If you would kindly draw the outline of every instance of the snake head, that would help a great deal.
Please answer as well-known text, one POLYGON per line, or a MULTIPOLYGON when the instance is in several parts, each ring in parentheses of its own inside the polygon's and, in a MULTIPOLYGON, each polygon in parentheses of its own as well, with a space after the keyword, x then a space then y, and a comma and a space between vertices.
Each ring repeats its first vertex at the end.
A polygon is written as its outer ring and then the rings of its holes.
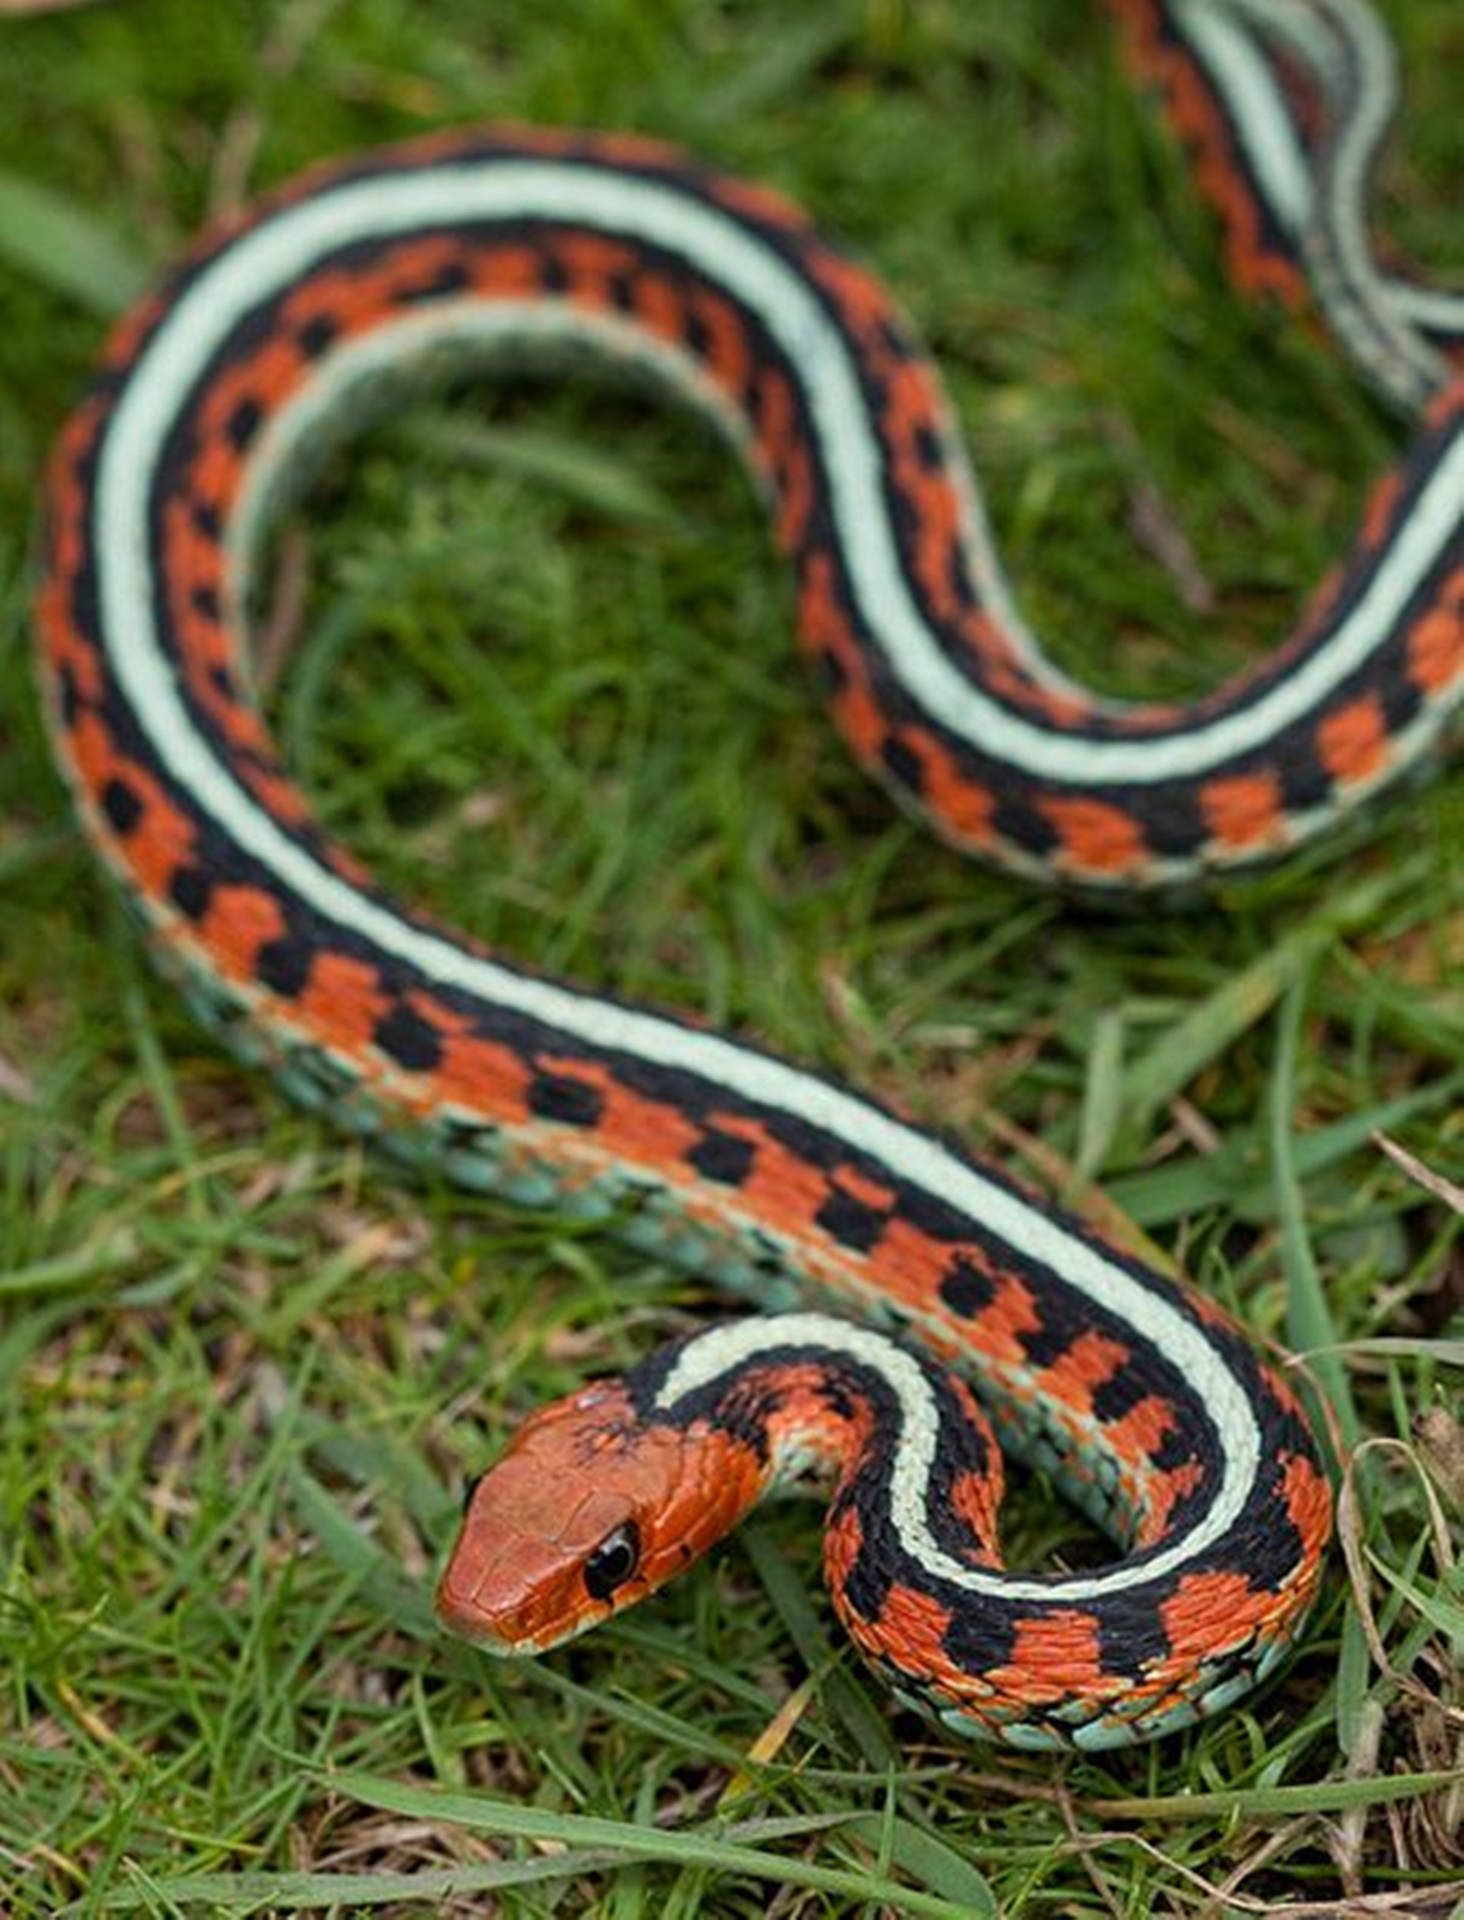
POLYGON ((543 1408, 521 1427, 499 1460, 468 1489, 460 1530, 436 1589, 435 1608, 443 1627, 493 1653, 530 1655, 560 1644, 657 1590, 733 1527, 764 1490, 766 1472, 754 1449, 701 1420, 681 1425, 642 1412, 623 1380, 602 1381, 543 1408))

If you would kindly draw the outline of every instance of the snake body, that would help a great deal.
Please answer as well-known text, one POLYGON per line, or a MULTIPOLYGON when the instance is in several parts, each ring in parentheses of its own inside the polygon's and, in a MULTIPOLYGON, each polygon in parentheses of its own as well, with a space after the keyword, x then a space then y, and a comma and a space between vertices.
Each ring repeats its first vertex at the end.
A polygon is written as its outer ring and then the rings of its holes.
POLYGON ((1225 220, 1238 278, 1297 302, 1308 284, 1360 369, 1422 421, 1291 641, 1245 676, 1190 707, 1126 706, 1091 697, 1052 668, 1015 611, 938 378, 884 289, 780 198, 639 137, 463 130, 319 169, 201 247, 116 333, 51 465, 39 622, 53 734, 88 833, 188 994, 234 1049, 299 1097, 476 1189, 598 1220, 770 1310, 697 1336, 539 1419, 475 1492, 438 1596, 447 1623, 492 1645, 547 1645, 654 1585, 770 1484, 815 1473, 836 1482, 825 1557, 837 1607, 899 1694, 954 1727, 1030 1748, 1113 1745, 1165 1731, 1237 1698, 1291 1642, 1315 1592, 1331 1522, 1327 1481, 1292 1392, 1220 1310, 960 1151, 861 1095, 740 1041, 521 970, 390 901, 322 830, 277 755, 250 691, 241 611, 260 528, 340 429, 419 380, 528 355, 629 364, 700 408, 735 442, 764 488, 796 584, 798 637, 854 754, 950 843, 1029 875, 1116 893, 1204 880, 1310 841, 1436 748, 1464 690, 1464 401, 1447 380, 1464 338, 1462 305, 1375 265, 1361 199, 1392 72, 1369 14, 1340 0, 1124 0, 1115 7, 1135 61, 1163 90, 1225 220), (998 1454, 965 1380, 971 1379, 1004 1447, 1047 1468, 1128 1550, 1114 1565, 1078 1575, 1017 1576, 999 1567, 992 1533, 998 1454))

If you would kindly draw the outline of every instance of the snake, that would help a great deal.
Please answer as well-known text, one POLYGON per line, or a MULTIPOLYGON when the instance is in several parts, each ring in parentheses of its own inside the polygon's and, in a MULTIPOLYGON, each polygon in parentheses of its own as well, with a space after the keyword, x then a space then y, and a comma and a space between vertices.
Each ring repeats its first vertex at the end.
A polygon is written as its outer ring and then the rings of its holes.
POLYGON ((1113 0, 1126 54, 1188 147, 1237 282, 1329 331, 1363 378, 1412 423, 1405 452, 1371 491, 1354 538, 1279 649, 1191 703, 1111 701, 1064 677, 1021 618, 941 379, 887 289, 783 197, 640 134, 471 125, 323 164, 207 236, 115 330, 48 466, 37 616, 47 722, 86 834, 170 977, 233 1052, 344 1128, 464 1188, 604 1227, 752 1304, 535 1413, 470 1489, 435 1592, 441 1624, 491 1653, 539 1653, 655 1591, 767 1495, 818 1488, 829 1502, 822 1554, 834 1612, 898 1701, 953 1731, 1029 1751, 1102 1750, 1168 1733, 1237 1702, 1293 1648, 1321 1583, 1332 1518, 1327 1462, 1289 1380, 1218 1304, 964 1148, 840 1082, 739 1038, 527 969, 390 898, 320 824, 269 735, 250 662, 247 609, 267 527, 350 431, 429 385, 489 367, 599 368, 691 405, 731 444, 761 490, 792 583, 799 646, 855 759, 951 847, 1082 898, 1151 899, 1246 872, 1328 833, 1438 755, 1464 696, 1464 305, 1372 246, 1368 187, 1397 89, 1391 45, 1360 0, 1113 0), (996 1531, 1003 1454, 1038 1470, 1114 1539, 1113 1559, 1081 1570, 1004 1567, 996 1531))

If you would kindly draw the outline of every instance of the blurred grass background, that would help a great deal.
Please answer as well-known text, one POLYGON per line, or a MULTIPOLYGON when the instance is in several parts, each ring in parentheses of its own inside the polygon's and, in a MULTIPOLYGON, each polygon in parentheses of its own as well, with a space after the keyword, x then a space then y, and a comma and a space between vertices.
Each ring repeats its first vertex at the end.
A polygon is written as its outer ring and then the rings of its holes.
MULTIPOLYGON (((1068 671, 1117 691, 1197 692, 1280 634, 1400 439, 1321 338, 1231 295, 1208 216, 1157 117, 1134 98, 1097 9, 952 1, 575 0, 556 6, 391 0, 118 1, 0 23, 0 1193, 0 1911, 465 1911, 508 1914, 1235 1913, 1414 1887, 1408 1911, 1445 1912, 1460 1890, 1458 1727, 1446 1717, 1464 1605, 1408 1436, 1423 1412, 1447 1453, 1464 1289, 1457 1213, 1369 1142, 1380 1126, 1442 1175, 1464 1167, 1464 783, 1456 773, 1390 804, 1362 838, 1177 914, 1088 915, 969 867, 923 838, 854 773, 793 660, 788 586, 746 483, 698 424, 614 391, 506 377, 422 407, 351 446, 276 541, 277 589, 262 640, 276 723, 328 819, 394 887, 531 962, 695 1011, 881 1092, 1084 1204, 1103 1190, 1263 1336, 1346 1343, 1316 1364, 1347 1423, 1386 1438, 1361 1488, 1355 1594, 1339 1559, 1301 1657, 1257 1702, 1153 1751, 1061 1763, 953 1748, 889 1706, 830 1630, 811 1513, 775 1513, 650 1609, 542 1664, 498 1667, 430 1637, 424 1595, 464 1477, 527 1408, 716 1308, 701 1286, 556 1222, 404 1183, 223 1059, 154 977, 72 824, 39 731, 29 658, 29 558, 41 464, 112 314, 206 221, 321 156, 477 118, 636 126, 789 191, 883 271, 922 327, 952 384, 1023 606, 1068 671)), ((1454 0, 1394 0, 1409 109, 1383 184, 1387 230, 1431 272, 1457 267, 1464 25, 1454 0)), ((1012 1557, 1036 1563, 1090 1551, 1084 1528, 1028 1486, 1010 1520, 1012 1557)))

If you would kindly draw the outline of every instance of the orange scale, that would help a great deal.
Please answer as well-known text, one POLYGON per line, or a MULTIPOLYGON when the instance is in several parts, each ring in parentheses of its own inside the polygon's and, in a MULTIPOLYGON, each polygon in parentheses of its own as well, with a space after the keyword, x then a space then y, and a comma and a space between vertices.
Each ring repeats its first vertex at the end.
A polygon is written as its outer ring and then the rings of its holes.
POLYGON ((255 373, 256 353, 223 368, 207 388, 202 402, 197 411, 196 423, 201 438, 225 435, 230 419, 241 405, 255 404, 263 407, 267 397, 255 373))
POLYGON ((564 150, 571 150, 582 141, 598 159, 608 164, 632 168, 649 168, 659 171, 681 171, 686 163, 684 154, 672 143, 648 135, 620 131, 577 138, 572 135, 562 144, 564 150))
POLYGON ((849 330, 860 336, 877 335, 883 327, 896 319, 895 311, 887 293, 870 275, 845 258, 820 249, 805 263, 812 278, 840 306, 844 323, 849 330))
POLYGON ((961 771, 942 745, 906 729, 901 734, 902 741, 920 754, 924 773, 924 799, 930 815, 954 841, 980 849, 990 848, 997 839, 995 823, 997 799, 990 789, 961 771))
POLYGON ((463 250, 460 242, 447 235, 425 235, 398 241, 381 261, 378 271, 394 297, 460 262, 463 250))
POLYGON ((304 990, 288 1004, 292 1015, 305 1025, 313 1036, 334 1049, 358 1058, 373 1044, 376 1025, 393 1003, 380 986, 373 966, 343 953, 325 951, 315 955, 304 990))
POLYGON ((1319 722, 1316 732, 1317 751, 1324 766, 1336 781, 1346 783, 1364 780, 1379 772, 1386 762, 1388 745, 1388 729, 1381 702, 1375 694, 1367 694, 1345 704, 1319 722))
MULTIPOLYGON (((1434 430, 1443 430, 1457 417, 1464 416, 1464 378, 1459 378, 1447 385, 1430 399, 1424 411, 1424 419, 1427 426, 1434 430)), ((1457 366, 1460 349, 1456 347, 1451 357, 1457 366)))
POLYGON ((1186 1664, 1242 1642, 1256 1629, 1265 1625, 1279 1609, 1277 1594, 1253 1591, 1246 1575, 1237 1571, 1190 1572, 1182 1577, 1173 1596, 1160 1604, 1159 1614, 1169 1640, 1173 1665, 1186 1664))
POLYGON ((830 710, 835 723, 858 757, 870 765, 877 765, 880 751, 887 736, 884 714, 866 685, 851 680, 841 689, 832 702, 830 710))
POLYGON ((993 1546, 998 1534, 999 1488, 995 1498, 987 1476, 966 1469, 953 1478, 949 1495, 951 1509, 970 1531, 973 1538, 962 1546, 961 1557, 965 1563, 976 1567, 997 1568, 1001 1564, 993 1546))
POLYGON ((1129 813, 1107 802, 1075 795, 1045 797, 1037 802, 1037 809, 1056 831, 1060 840, 1059 861, 1078 871, 1117 875, 1135 871, 1145 865, 1147 851, 1141 827, 1129 813))
POLYGON ((810 229, 807 216, 794 204, 771 189, 756 183, 720 177, 709 183, 709 193, 719 203, 756 221, 790 232, 806 232, 810 229))
POLYGON ((836 1596, 840 1594, 858 1558, 863 1542, 862 1528, 857 1509, 849 1504, 830 1518, 823 1533, 823 1561, 828 1581, 836 1596))
POLYGON ((1195 1461, 1176 1468, 1165 1471, 1152 1469, 1144 1477, 1142 1487, 1132 1489, 1135 1502, 1140 1508, 1140 1518, 1135 1531, 1134 1546, 1140 1549, 1157 1544, 1167 1533, 1171 1516, 1179 1503, 1202 1484, 1204 1476, 1203 1468, 1195 1461))
POLYGON ((863 659, 844 612, 836 596, 834 567, 829 555, 820 551, 811 555, 803 569, 798 601, 797 634, 800 645, 805 651, 825 650, 837 659, 850 679, 864 677, 863 659))
POLYGON ((702 327, 706 339, 705 362, 718 384, 735 400, 740 402, 751 372, 753 354, 747 331, 735 309, 725 298, 708 288, 698 288, 691 297, 691 311, 702 327))
POLYGON ((615 276, 634 270, 638 256, 624 243, 596 233, 567 231, 555 237, 554 253, 572 279, 579 282, 596 297, 596 304, 602 303, 604 284, 615 276))
POLYGON ((1210 836, 1226 848, 1245 848, 1269 844, 1281 845, 1287 833, 1280 777, 1270 769, 1259 772, 1210 780, 1199 788, 1199 804, 1210 836))
MULTIPOLYGON (((308 802, 298 788, 285 774, 260 765, 246 763, 238 769, 242 781, 276 820, 286 825, 301 826, 312 820, 312 811, 308 802)), ((261 735, 261 740, 267 745, 267 737, 261 735)), ((245 710, 235 709, 236 714, 245 710)))
POLYGON ((208 909, 197 924, 197 935, 224 977, 236 980, 253 980, 260 950, 285 933, 286 922, 276 899, 260 889, 241 884, 217 885, 210 895, 208 909))
POLYGON ((1400 469, 1394 468, 1385 473, 1372 487, 1365 502, 1360 530, 1360 544, 1365 550, 1372 551, 1379 547, 1386 536, 1392 523, 1403 486, 1403 475, 1400 469))
POLYGON ((1301 1539, 1308 1558, 1319 1562, 1333 1529, 1333 1506, 1331 1490, 1326 1478, 1312 1461, 1301 1455, 1293 1455, 1286 1460, 1282 1475, 1282 1494, 1289 1516, 1301 1539))
POLYGON ((776 536, 785 550, 796 549, 803 539, 812 515, 814 503, 814 489, 812 465, 807 449, 800 441, 789 448, 780 480, 776 536))
POLYGON ((72 761, 84 785, 95 795, 99 795, 108 780, 116 774, 130 775, 131 767, 116 754, 111 735, 101 720, 94 712, 84 711, 78 714, 68 736, 72 761))
POLYGON ((1415 621, 1409 631, 1406 644, 1409 678, 1426 694, 1437 694, 1449 687, 1464 669, 1464 612, 1436 606, 1415 621))
POLYGON ((680 1164, 701 1136, 701 1130, 674 1107, 647 1099, 611 1079, 603 1089, 604 1105, 596 1134, 608 1148, 628 1161, 663 1172, 679 1180, 684 1172, 680 1164))
POLYGON ((845 1164, 835 1170, 833 1178, 840 1189, 871 1208, 886 1210, 893 1208, 896 1202, 896 1194, 890 1187, 868 1176, 855 1167, 845 1164))
POLYGON ((200 533, 195 524, 192 499, 174 496, 167 501, 163 519, 165 566, 169 578, 192 587, 201 585, 218 587, 222 572, 222 557, 217 544, 200 533))
POLYGON ((1023 1337, 1037 1331, 1042 1323, 1034 1294, 1024 1282, 1012 1275, 1000 1273, 994 1276, 995 1294, 989 1304, 968 1323, 973 1342, 983 1354, 998 1362, 1025 1369, 1028 1363, 1023 1337))
POLYGON ((342 333, 348 336, 369 332, 394 316, 393 289, 390 273, 380 272, 347 277, 341 289, 339 301, 333 312, 342 333))
POLYGON ((125 842, 122 851, 142 891, 154 900, 166 900, 169 885, 179 868, 191 861, 197 845, 193 824, 166 797, 165 790, 150 781, 136 769, 129 769, 127 776, 136 788, 150 788, 141 822, 125 842))
POLYGON ((781 1145, 759 1121, 734 1114, 714 1114, 710 1117, 718 1129, 753 1144, 756 1150, 749 1173, 741 1183, 732 1201, 739 1211, 766 1223, 771 1229, 804 1237, 829 1194, 828 1184, 824 1176, 801 1157, 781 1145))
MULTIPOLYGON (((871 1250, 870 1266, 882 1289, 922 1311, 940 1311, 939 1286, 947 1268, 949 1251, 909 1222, 894 1218, 888 1222, 876 1247, 871 1250)), ((964 1327, 964 1323, 953 1319, 950 1323, 953 1327, 964 1327)))
POLYGON ((951 1612, 929 1593, 898 1583, 891 1585, 874 1626, 856 1637, 893 1660, 908 1675, 920 1677, 959 1693, 970 1691, 971 1681, 954 1667, 942 1643, 951 1621, 951 1612))
POLYGON ((633 299, 638 317, 653 334, 677 346, 685 345, 685 301, 680 291, 665 279, 647 272, 638 279, 633 290, 633 299))
POLYGON ((71 625, 69 612, 70 584, 55 574, 48 578, 37 603, 38 618, 44 641, 46 659, 53 671, 68 670, 83 702, 98 704, 105 695, 105 679, 97 652, 71 625))
POLYGON ((355 276, 342 269, 320 269, 300 285, 286 294, 280 303, 279 314, 281 325, 289 330, 298 331, 322 320, 340 324, 347 295, 355 282, 355 276))
POLYGON ((924 366, 913 360, 900 360, 894 367, 885 388, 881 422, 889 443, 902 454, 914 457, 922 434, 938 434, 940 411, 931 378, 924 366))
MULTIPOLYGON (((230 695, 202 670, 205 664, 225 665, 225 660, 207 663, 191 654, 190 661, 199 670, 189 676, 195 697, 233 747, 256 752, 270 752, 272 744, 262 721, 255 711, 230 695)), ((256 770, 246 769, 246 778, 256 770)))
POLYGON ((826 1376, 823 1367, 810 1362, 793 1362, 759 1375, 774 1389, 775 1399, 768 1417, 768 1435, 775 1445, 799 1444, 814 1447, 829 1465, 857 1456, 867 1444, 874 1426, 868 1402, 858 1396, 849 1400, 847 1413, 835 1413, 824 1391, 826 1376))
POLYGON ((795 438, 796 412, 791 384, 779 370, 768 369, 759 377, 754 390, 754 403, 758 416, 757 439, 762 455, 771 471, 779 473, 795 438))
POLYGON ((470 284, 475 292, 495 298, 512 298, 529 297, 541 291, 543 283, 543 263, 541 257, 527 246, 507 245, 474 253, 469 260, 470 284))
POLYGON ((1177 1416, 1171 1403, 1156 1394, 1150 1394, 1138 1402, 1119 1419, 1106 1426, 1104 1433, 1106 1443, 1122 1461, 1145 1472, 1151 1471, 1151 1457, 1176 1428, 1177 1416))
POLYGON ((1091 1415, 1094 1393, 1115 1375, 1130 1357, 1130 1349, 1122 1343, 1095 1331, 1088 1331, 1080 1336, 1063 1354, 1035 1378, 1033 1388, 1070 1407, 1076 1414, 1091 1415))
POLYGON ((104 368, 124 370, 131 366, 147 337, 163 314, 168 301, 160 294, 154 294, 139 302, 110 330, 101 352, 99 364, 104 368))
POLYGON ((1075 1693, 1100 1695, 1113 1692, 1121 1683, 1105 1673, 1102 1662, 1097 1618, 1078 1609, 1056 1609, 1016 1621, 1010 1657, 1004 1666, 990 1670, 986 1679, 1003 1693, 1036 1706, 1050 1705, 1075 1693))
POLYGON ((242 468, 241 457, 222 436, 212 438, 203 443, 190 471, 190 484, 195 497, 211 501, 221 516, 226 514, 236 495, 242 468))
POLYGON ((449 1035, 444 1041, 435 1080, 442 1102, 504 1123, 517 1124, 528 1118, 527 1090, 530 1074, 519 1056, 506 1046, 471 1035, 449 1035))

